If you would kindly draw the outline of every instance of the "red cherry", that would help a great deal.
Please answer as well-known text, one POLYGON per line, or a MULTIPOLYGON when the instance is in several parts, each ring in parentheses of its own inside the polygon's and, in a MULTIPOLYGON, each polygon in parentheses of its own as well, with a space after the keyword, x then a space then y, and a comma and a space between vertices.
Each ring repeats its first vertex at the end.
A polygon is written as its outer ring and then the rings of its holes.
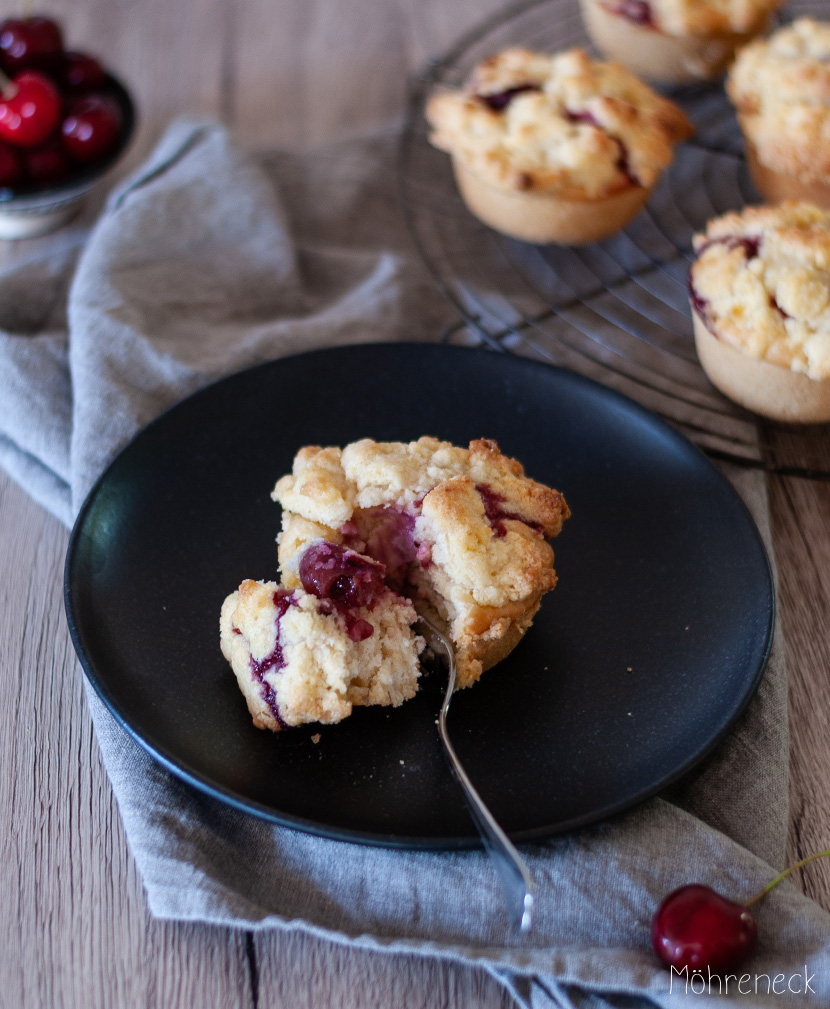
POLYGON ((657 26, 655 22, 651 4, 646 0, 623 0, 619 4, 612 9, 613 13, 626 19, 643 28, 648 28, 655 29, 657 26))
POLYGON ((61 114, 61 99, 55 86, 46 76, 34 71, 26 71, 16 76, 9 86, 5 88, 0 96, 0 137, 19 147, 36 146, 46 139, 58 124, 61 114))
POLYGON ((737 968, 753 950, 757 939, 756 923, 750 912, 742 905, 727 899, 709 887, 701 884, 691 884, 675 890, 664 899, 653 918, 651 932, 653 948, 663 962, 679 971, 709 970, 714 974, 720 974, 737 968))
POLYGON ((6 144, 0 143, 0 188, 7 188, 16 186, 21 180, 22 173, 20 161, 17 152, 6 144))
POLYGON ((106 72, 100 62, 92 57, 83 53, 75 52, 66 52, 64 58, 62 81, 65 86, 74 90, 91 90, 103 86, 106 81, 106 72))
POLYGON ((0 23, 0 57, 5 68, 11 73, 26 69, 36 69, 52 71, 58 68, 63 50, 63 41, 60 28, 53 19, 45 17, 31 17, 23 19, 8 19, 0 23))
POLYGON ((42 186, 55 184, 62 181, 69 176, 72 170, 72 164, 65 151, 59 137, 52 137, 42 145, 23 151, 23 159, 27 181, 42 186))
POLYGON ((65 148, 74 160, 84 163, 98 160, 110 152, 116 145, 122 129, 122 120, 121 111, 115 101, 107 96, 99 94, 91 94, 77 101, 63 122, 61 129, 65 148))

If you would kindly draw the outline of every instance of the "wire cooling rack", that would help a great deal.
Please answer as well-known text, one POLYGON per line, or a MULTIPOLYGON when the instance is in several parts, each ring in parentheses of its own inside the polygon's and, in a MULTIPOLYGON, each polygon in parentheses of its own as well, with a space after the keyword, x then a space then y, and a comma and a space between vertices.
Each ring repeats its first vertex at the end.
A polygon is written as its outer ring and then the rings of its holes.
MULTIPOLYGON (((408 117, 399 152, 399 185, 404 213, 415 245, 437 284, 457 307, 460 321, 443 335, 447 341, 481 344, 497 351, 532 357, 576 371, 630 396, 666 419, 709 454, 769 471, 830 480, 830 426, 792 426, 763 421, 733 404, 710 385, 697 360, 687 293, 692 237, 712 217, 760 200, 748 176, 742 138, 731 106, 720 85, 703 85, 669 92, 696 127, 695 136, 677 149, 675 161, 655 190, 647 206, 624 231, 604 242, 581 248, 534 246, 500 235, 479 222, 468 212, 457 191, 448 156, 430 146, 423 105, 434 88, 461 86, 479 60, 511 44, 552 52, 578 44, 591 50, 575 0, 524 0, 469 33, 444 57, 430 64, 412 84, 408 117)), ((788 18, 806 14, 820 17, 827 0, 802 0, 788 8, 788 18)))

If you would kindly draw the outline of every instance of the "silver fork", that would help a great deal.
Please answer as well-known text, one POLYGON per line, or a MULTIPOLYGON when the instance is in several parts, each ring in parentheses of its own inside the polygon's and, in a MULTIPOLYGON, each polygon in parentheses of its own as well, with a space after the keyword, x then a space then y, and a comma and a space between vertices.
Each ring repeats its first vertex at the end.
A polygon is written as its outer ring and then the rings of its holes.
POLYGON ((521 932, 528 932, 531 928, 534 903, 534 883, 524 860, 493 816, 469 778, 454 749, 447 730, 447 716, 456 683, 456 661, 454 647, 444 634, 428 619, 419 615, 419 621, 425 631, 424 636, 433 651, 443 651, 447 658, 449 674, 447 687, 438 719, 439 734, 449 761, 462 790, 485 847, 497 871, 505 896, 512 924, 521 932))

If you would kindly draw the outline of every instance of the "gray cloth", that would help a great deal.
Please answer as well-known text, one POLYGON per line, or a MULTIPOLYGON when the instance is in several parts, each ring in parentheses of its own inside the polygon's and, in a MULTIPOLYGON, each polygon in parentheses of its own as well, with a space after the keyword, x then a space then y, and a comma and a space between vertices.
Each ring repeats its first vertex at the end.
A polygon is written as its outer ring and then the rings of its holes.
MULTIPOLYGON (((203 121, 174 123, 146 165, 113 196, 91 235, 71 231, 49 245, 49 257, 16 264, 0 276, 0 460, 37 500, 68 524, 103 466, 137 429, 174 401, 229 371, 311 347, 394 339, 435 339, 453 317, 414 258, 395 205, 392 137, 345 143, 305 157, 277 154, 258 158, 238 152, 220 127, 203 121)), ((247 928, 303 929, 355 947, 424 953, 484 964, 526 1005, 586 1009, 622 1005, 692 1006, 701 998, 658 965, 649 947, 649 919, 663 894, 689 881, 703 881, 734 897, 749 897, 782 867, 788 815, 788 751, 784 651, 778 632, 769 667, 755 700, 719 752, 672 793, 601 825, 523 849, 538 886, 537 918, 530 938, 510 935, 495 874, 483 852, 402 852, 329 841, 267 824, 200 794, 165 771, 120 729, 91 691, 89 701, 104 758, 152 912, 158 917, 221 923, 247 928)), ((744 973, 785 977, 793 988, 804 985, 806 969, 813 993, 741 997, 741 1005, 830 1005, 830 917, 786 882, 757 906, 761 942, 744 973)), ((763 477, 737 469, 728 473, 770 545, 763 477)))

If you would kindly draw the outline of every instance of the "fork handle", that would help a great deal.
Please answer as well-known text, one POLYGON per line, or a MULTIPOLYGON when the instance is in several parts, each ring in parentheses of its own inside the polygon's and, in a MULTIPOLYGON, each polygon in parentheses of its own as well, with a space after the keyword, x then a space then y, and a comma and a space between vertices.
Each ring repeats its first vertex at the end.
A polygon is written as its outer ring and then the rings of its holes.
POLYGON ((534 884, 528 868, 518 851, 497 822, 470 780, 454 749, 446 731, 445 720, 445 709, 442 708, 439 724, 439 730, 445 750, 487 851, 497 871, 505 895, 512 924, 521 932, 527 932, 531 929, 534 901, 534 884))
POLYGON ((458 781, 489 856, 496 869, 505 895, 512 924, 522 933, 531 929, 534 903, 534 884, 527 866, 519 853, 495 819, 469 778, 450 740, 446 723, 447 716, 456 681, 456 665, 454 648, 434 626, 421 616, 421 620, 430 629, 430 644, 439 643, 447 656, 449 671, 448 683, 439 717, 439 734, 452 769, 458 781))

